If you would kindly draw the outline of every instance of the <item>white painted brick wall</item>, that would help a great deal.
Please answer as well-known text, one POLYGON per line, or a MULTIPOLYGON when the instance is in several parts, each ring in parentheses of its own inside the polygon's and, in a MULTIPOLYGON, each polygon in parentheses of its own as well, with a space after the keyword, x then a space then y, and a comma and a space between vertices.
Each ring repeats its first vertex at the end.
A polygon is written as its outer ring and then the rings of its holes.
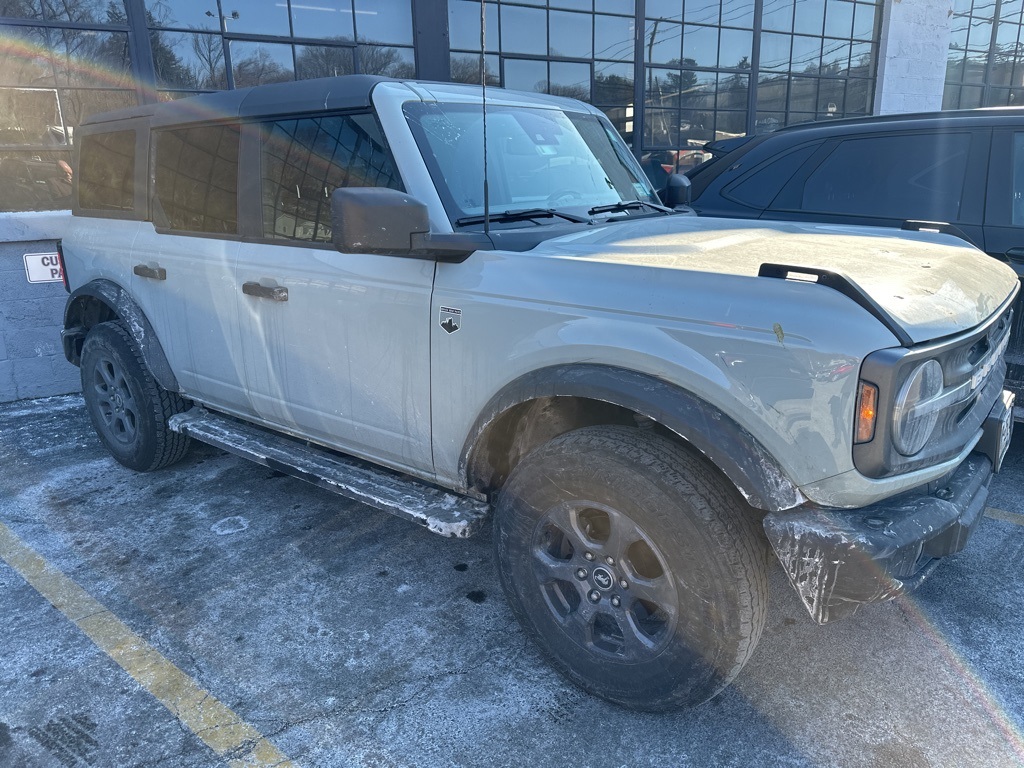
POLYGON ((883 19, 879 53, 878 77, 874 105, 874 114, 941 110, 953 8, 952 0, 884 0, 883 19))

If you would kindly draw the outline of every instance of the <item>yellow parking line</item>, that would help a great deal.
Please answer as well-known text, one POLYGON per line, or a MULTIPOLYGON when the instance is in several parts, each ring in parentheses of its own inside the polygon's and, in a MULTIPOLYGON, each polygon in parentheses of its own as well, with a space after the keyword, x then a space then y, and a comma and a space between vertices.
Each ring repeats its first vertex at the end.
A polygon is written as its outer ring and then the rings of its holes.
POLYGON ((20 539, 4 524, 0 522, 0 557, 81 630, 102 650, 204 742, 231 766, 294 768, 295 764, 279 751, 257 731, 201 687, 70 579, 48 563, 20 539))
POLYGON ((1024 515, 1016 513, 1010 512, 995 508, 986 508, 985 515, 990 518, 997 519, 1024 526, 1024 515))

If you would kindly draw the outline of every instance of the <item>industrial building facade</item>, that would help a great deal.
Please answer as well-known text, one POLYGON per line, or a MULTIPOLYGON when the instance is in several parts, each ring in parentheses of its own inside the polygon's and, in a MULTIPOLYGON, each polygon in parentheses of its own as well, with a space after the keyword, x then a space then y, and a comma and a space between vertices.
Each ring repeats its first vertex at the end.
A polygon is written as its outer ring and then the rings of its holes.
POLYGON ((573 96, 603 108, 637 153, 694 147, 711 139, 767 130, 796 122, 884 112, 1013 104, 1024 99, 1024 58, 1020 53, 1023 0, 486 0, 127 0, 0 0, 0 210, 58 209, 65 201, 74 128, 87 114, 160 99, 171 99, 206 91, 357 72, 478 83, 484 73, 490 85, 573 96))

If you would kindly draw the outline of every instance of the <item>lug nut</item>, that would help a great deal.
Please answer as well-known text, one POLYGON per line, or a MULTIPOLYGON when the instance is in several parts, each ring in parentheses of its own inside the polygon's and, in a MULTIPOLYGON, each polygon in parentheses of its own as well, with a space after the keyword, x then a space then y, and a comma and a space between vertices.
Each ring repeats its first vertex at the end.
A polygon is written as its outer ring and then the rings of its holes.
POLYGON ((576 570, 576 577, 580 580, 585 580, 588 575, 587 569, 581 567, 576 570))
POLYGON ((613 596, 610 601, 612 606, 616 608, 620 607, 621 603, 620 598, 617 596, 613 596))
POLYGON ((588 599, 593 603, 597 603, 600 601, 601 595, 598 590, 593 590, 588 593, 588 599))
POLYGON ((595 560, 595 556, 593 553, 589 552, 585 552, 584 556, 586 560, 591 561, 595 560))
POLYGON ((615 565, 615 561, 613 557, 609 556, 605 557, 605 561, 609 566, 613 566, 615 565))
POLYGON ((620 588, 625 589, 623 590, 628 589, 628 583, 625 579, 621 579, 620 578, 619 583, 620 588))

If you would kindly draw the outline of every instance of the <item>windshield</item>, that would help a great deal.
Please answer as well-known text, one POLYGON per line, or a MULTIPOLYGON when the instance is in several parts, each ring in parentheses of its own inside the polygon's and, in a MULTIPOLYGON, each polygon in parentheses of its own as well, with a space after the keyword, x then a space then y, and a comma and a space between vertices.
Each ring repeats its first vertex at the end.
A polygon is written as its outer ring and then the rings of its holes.
MULTIPOLYGON (((546 209, 585 214, 592 208, 636 200, 656 204, 659 200, 650 184, 610 123, 595 115, 550 109, 487 105, 487 131, 489 214, 528 209, 546 209)), ((480 105, 409 102, 403 109, 451 220, 465 225, 484 213, 483 154, 483 117, 480 105)), ((551 216, 534 221, 544 223, 565 220, 551 216)))

